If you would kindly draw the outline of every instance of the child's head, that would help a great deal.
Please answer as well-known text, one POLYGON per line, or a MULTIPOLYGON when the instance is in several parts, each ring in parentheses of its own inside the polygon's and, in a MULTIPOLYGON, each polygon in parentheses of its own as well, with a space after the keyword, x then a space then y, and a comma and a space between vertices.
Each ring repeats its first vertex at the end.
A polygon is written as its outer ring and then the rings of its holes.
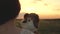
POLYGON ((29 29, 29 30, 33 30, 33 31, 37 29, 38 27, 39 20, 39 16, 37 14, 33 13, 29 14, 25 14, 24 16, 27 18, 25 19, 21 22, 20 23, 22 28, 29 29), (25 15, 26 15, 27 16, 25 16, 25 15))
POLYGON ((10 20, 15 19, 18 15, 21 9, 20 5, 19 0, 0 0, 0 25, 4 24, 10 20))

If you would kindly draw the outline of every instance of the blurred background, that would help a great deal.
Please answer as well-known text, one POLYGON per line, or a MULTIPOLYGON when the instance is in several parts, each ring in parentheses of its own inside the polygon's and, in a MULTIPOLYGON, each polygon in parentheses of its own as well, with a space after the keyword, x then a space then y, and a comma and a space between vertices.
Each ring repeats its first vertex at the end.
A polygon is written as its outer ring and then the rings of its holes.
POLYGON ((22 16, 26 13, 37 13, 40 17, 40 19, 53 19, 60 18, 60 0, 19 0, 21 4, 21 11, 17 19, 24 18, 22 16))
POLYGON ((17 27, 20 27, 20 24, 19 24, 21 20, 22 20, 25 13, 35 13, 39 15, 40 20, 39 25, 39 29, 38 30, 40 34, 60 34, 60 0, 19 0, 21 4, 21 10, 17 18, 16 23, 17 27))

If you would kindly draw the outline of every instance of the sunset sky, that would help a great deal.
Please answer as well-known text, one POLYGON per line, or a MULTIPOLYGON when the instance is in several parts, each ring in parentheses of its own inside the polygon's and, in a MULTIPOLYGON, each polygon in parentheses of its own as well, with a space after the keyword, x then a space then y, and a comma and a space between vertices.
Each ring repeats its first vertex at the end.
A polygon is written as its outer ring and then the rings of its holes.
POLYGON ((21 11, 18 17, 18 19, 23 18, 23 15, 26 13, 35 13, 39 15, 40 19, 51 19, 60 18, 60 0, 19 0, 21 4, 21 11))

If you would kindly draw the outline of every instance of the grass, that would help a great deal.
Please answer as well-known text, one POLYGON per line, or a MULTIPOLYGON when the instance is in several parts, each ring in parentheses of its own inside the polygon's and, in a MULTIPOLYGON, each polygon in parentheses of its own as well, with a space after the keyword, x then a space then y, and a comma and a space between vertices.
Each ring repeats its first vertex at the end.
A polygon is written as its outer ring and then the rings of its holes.
MULTIPOLYGON (((38 27, 39 34, 60 34, 60 19, 42 19, 44 20, 41 19, 39 23, 39 29, 38 27)), ((19 23, 21 20, 16 20, 16 25, 17 27, 21 27, 19 23)))

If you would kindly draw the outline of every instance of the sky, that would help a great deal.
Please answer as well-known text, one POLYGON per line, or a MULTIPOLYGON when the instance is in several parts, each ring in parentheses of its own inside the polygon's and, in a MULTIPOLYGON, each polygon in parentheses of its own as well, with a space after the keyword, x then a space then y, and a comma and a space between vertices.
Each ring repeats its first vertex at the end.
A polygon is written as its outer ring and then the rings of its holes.
POLYGON ((17 18, 18 19, 23 18, 24 14, 27 13, 34 13, 38 14, 40 19, 51 19, 60 18, 60 0, 19 0, 21 5, 21 10, 17 18))

